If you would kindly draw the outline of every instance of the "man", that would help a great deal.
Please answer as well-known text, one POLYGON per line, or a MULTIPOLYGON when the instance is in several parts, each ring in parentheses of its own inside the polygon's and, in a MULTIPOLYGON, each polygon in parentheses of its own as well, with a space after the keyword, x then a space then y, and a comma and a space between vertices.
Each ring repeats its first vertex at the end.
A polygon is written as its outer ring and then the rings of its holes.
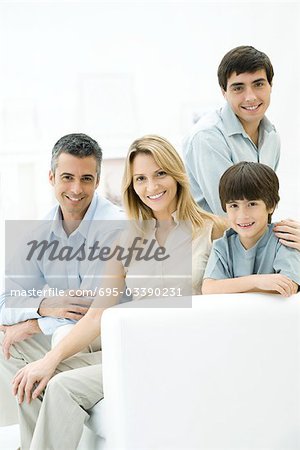
MULTIPOLYGON (((274 72, 271 62, 267 55, 251 46, 239 46, 229 51, 223 58, 218 69, 218 79, 221 90, 226 102, 224 107, 210 114, 203 116, 193 128, 191 133, 184 143, 183 152, 186 166, 190 181, 192 193, 199 206, 208 211, 218 215, 224 215, 219 198, 218 188, 220 177, 231 165, 242 161, 259 162, 268 165, 275 171, 278 165, 280 153, 280 140, 275 128, 266 117, 265 113, 270 103, 270 99, 274 72)), ((274 230, 285 245, 300 249, 300 223, 290 220, 281 222, 274 230)))
MULTIPOLYGON (((53 187, 58 204, 49 214, 46 221, 39 224, 33 236, 38 243, 48 242, 42 253, 36 252, 28 262, 25 254, 21 254, 15 264, 12 274, 19 274, 18 278, 11 276, 6 285, 22 288, 28 292, 31 287, 51 292, 53 288, 59 289, 60 295, 38 296, 31 298, 15 298, 6 290, 0 301, 0 343, 2 340, 2 351, 0 351, 0 375, 1 403, 0 426, 16 423, 16 404, 11 392, 11 380, 17 371, 28 363, 41 357, 50 349, 52 333, 61 326, 80 319, 89 308, 92 299, 81 296, 80 292, 93 291, 100 283, 99 278, 100 268, 99 261, 95 260, 94 264, 82 255, 67 262, 58 260, 53 260, 49 256, 57 242, 61 248, 80 249, 95 242, 99 245, 110 242, 118 228, 118 221, 112 228, 110 220, 123 219, 124 216, 120 209, 105 199, 98 196, 95 191, 99 184, 102 158, 102 152, 96 141, 84 134, 71 134, 61 138, 55 145, 52 151, 51 169, 49 173, 49 181, 53 187)), ((99 345, 96 352, 88 352, 75 357, 62 368, 65 370, 100 363, 99 345)), ((25 433, 21 426, 21 435, 25 433)))

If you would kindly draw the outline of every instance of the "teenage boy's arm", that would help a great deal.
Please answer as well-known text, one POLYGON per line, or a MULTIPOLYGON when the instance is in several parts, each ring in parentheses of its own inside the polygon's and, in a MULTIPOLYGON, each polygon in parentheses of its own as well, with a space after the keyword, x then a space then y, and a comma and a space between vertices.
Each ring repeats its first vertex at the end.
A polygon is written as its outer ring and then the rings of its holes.
POLYGON ((300 251, 300 222, 291 219, 287 219, 276 223, 273 229, 276 235, 279 239, 282 244, 288 247, 294 248, 300 251))
POLYGON ((255 292, 264 292, 280 294, 285 297, 288 297, 296 293, 298 289, 298 285, 285 275, 277 274, 268 274, 266 275, 251 275, 242 277, 216 280, 216 279, 207 278, 203 281, 202 290, 202 294, 221 294, 232 293, 255 292))
POLYGON ((209 130, 205 131, 199 131, 192 139, 185 142, 184 147, 185 162, 191 182, 192 192, 197 202, 200 200, 199 195, 197 195, 197 186, 202 192, 205 200, 212 213, 223 216, 225 215, 220 203, 218 190, 220 177, 233 163, 230 156, 231 151, 219 131, 209 130))

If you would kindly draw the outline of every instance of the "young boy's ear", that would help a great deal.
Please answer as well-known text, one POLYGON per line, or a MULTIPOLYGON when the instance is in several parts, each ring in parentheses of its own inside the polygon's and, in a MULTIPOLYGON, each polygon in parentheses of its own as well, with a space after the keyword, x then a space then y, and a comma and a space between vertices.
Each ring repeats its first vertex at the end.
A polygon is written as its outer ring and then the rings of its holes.
POLYGON ((268 214, 271 214, 271 216, 274 212, 276 208, 276 206, 272 207, 268 209, 268 214))

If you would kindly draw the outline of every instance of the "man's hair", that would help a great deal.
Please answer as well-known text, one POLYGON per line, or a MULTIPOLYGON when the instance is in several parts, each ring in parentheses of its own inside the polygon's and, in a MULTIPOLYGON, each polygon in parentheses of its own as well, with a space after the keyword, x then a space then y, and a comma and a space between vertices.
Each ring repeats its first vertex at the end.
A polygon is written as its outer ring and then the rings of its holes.
POLYGON ((100 147, 97 142, 90 137, 82 133, 73 133, 64 136, 57 141, 52 150, 51 169, 54 175, 57 165, 57 161, 60 154, 63 153, 70 154, 76 157, 81 158, 92 156, 95 158, 96 162, 97 179, 99 180, 101 168, 102 156, 102 151, 100 147))
POLYGON ((264 53, 251 46, 238 46, 227 53, 223 58, 218 68, 218 79, 220 87, 225 91, 227 90, 227 83, 228 79, 235 71, 237 75, 247 72, 253 73, 261 69, 265 69, 268 82, 271 86, 274 73, 272 64, 268 56, 264 53))
MULTIPOLYGON (((252 162, 241 162, 232 166, 225 171, 220 180, 219 187, 219 194, 222 208, 226 213, 226 204, 239 200, 262 200, 268 209, 271 208, 274 210, 280 199, 279 194, 279 181, 277 176, 273 170, 268 166, 264 164, 252 162)), ((272 214, 269 214, 269 221, 270 223, 272 214)))

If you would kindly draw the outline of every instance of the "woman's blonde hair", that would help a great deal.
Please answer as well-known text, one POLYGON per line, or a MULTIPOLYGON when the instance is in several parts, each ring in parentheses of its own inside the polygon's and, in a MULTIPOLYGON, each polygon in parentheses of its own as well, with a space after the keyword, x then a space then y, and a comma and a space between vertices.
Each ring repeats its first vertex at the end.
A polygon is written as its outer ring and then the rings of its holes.
POLYGON ((152 156, 159 167, 176 180, 177 184, 177 207, 176 214, 179 221, 187 221, 191 222, 193 237, 203 228, 205 221, 209 220, 213 221, 216 226, 222 228, 222 225, 217 217, 201 209, 197 204, 191 195, 188 178, 183 161, 173 146, 165 138, 155 135, 147 135, 134 141, 130 147, 126 159, 122 185, 123 198, 123 202, 128 218, 134 220, 148 220, 153 218, 153 212, 148 206, 144 204, 136 193, 133 186, 133 178, 132 167, 133 161, 137 154, 143 153, 152 156))

